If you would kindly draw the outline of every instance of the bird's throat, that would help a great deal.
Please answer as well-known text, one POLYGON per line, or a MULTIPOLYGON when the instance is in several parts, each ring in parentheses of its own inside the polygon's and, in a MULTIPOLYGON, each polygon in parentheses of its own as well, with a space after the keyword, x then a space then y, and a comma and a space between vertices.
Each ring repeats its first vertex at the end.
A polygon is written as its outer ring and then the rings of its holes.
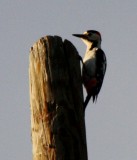
POLYGON ((84 40, 82 41, 86 44, 87 48, 86 51, 87 53, 90 49, 91 50, 96 47, 97 48, 101 48, 101 43, 100 43, 96 41, 91 42, 86 40, 84 40))

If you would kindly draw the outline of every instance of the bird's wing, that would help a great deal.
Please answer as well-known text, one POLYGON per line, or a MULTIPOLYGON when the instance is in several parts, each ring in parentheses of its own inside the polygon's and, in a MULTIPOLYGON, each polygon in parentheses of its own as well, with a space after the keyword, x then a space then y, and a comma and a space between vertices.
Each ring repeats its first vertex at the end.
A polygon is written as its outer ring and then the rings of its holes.
POLYGON ((97 86, 97 93, 95 94, 98 94, 101 88, 103 81, 106 70, 107 64, 106 58, 105 54, 102 49, 98 49, 96 53, 96 72, 97 86))

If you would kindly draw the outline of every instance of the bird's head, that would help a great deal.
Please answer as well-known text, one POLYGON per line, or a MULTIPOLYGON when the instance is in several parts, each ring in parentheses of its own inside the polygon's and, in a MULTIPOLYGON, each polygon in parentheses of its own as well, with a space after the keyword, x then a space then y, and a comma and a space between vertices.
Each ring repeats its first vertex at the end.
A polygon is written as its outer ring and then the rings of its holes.
POLYGON ((88 46, 93 44, 95 48, 96 47, 99 47, 100 49, 101 43, 101 39, 102 41, 101 36, 100 32, 99 32, 95 30, 89 30, 87 31, 82 34, 74 34, 72 35, 80 38, 81 38, 86 45, 88 46))

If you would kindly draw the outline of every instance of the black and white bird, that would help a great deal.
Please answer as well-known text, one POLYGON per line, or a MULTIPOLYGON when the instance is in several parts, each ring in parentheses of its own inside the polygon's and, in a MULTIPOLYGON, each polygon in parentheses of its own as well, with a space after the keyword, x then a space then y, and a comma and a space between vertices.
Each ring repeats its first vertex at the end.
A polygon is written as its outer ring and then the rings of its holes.
POLYGON ((85 109, 91 97, 93 98, 93 102, 95 102, 96 101, 101 88, 106 70, 107 63, 106 62, 106 57, 104 52, 101 48, 101 42, 102 40, 101 35, 98 31, 94 30, 89 30, 81 34, 74 34, 72 35, 81 38, 86 45, 87 47, 85 55, 83 59, 82 77, 83 83, 87 92, 87 96, 85 101, 84 104, 84 109, 85 109))

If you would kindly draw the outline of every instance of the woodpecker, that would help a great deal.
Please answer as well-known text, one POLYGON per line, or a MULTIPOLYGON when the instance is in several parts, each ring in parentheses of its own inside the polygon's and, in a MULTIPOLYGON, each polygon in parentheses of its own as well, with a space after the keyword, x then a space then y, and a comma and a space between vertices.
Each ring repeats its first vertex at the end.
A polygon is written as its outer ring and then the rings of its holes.
POLYGON ((86 107, 91 97, 92 97, 93 101, 93 103, 96 101, 101 88, 106 70, 107 63, 105 54, 103 50, 101 48, 101 42, 102 40, 100 32, 99 32, 95 30, 89 30, 81 34, 74 34, 72 35, 81 38, 86 45, 87 47, 85 55, 82 61, 83 64, 82 69, 82 78, 84 86, 87 92, 87 96, 84 103, 84 111, 86 107))

